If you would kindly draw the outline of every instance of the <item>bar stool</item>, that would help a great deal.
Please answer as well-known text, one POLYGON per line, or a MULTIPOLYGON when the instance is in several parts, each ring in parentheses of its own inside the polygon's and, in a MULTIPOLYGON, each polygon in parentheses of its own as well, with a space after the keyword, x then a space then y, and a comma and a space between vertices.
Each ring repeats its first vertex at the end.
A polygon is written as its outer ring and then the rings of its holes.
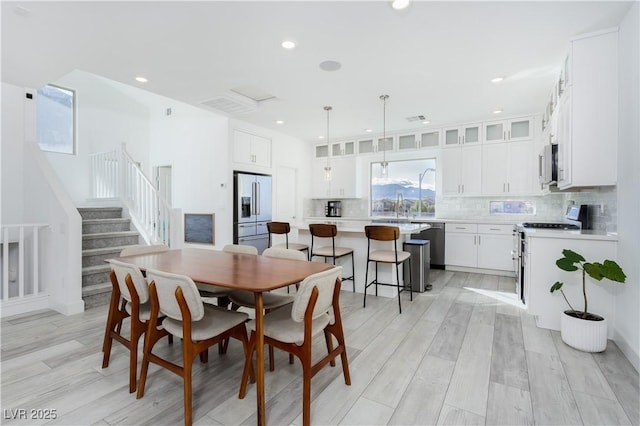
POLYGON ((306 252, 307 259, 309 257, 309 249, 308 245, 299 243, 289 243, 288 236, 290 232, 290 224, 286 222, 272 222, 267 222, 267 227, 269 234, 268 247, 282 248, 296 250, 306 252), (272 244, 272 234, 285 235, 285 244, 278 244, 274 246, 272 244))
POLYGON ((348 277, 343 277, 341 281, 351 280, 353 284, 353 292, 355 292, 355 271, 353 249, 345 247, 335 247, 335 238, 337 234, 337 227, 333 224, 310 224, 309 229, 311 236, 311 247, 310 260, 312 260, 314 256, 323 257, 326 263, 327 258, 331 258, 335 266, 336 262, 336 259, 349 255, 351 256, 352 268, 352 276, 348 277), (331 238, 332 246, 325 246, 314 249, 314 238, 331 238))
MULTIPOLYGON (((365 233, 368 239, 367 260, 367 265, 365 277, 364 302, 362 307, 366 307, 366 291, 368 287, 375 284, 376 288, 376 297, 378 292, 378 285, 397 287, 398 295, 399 311, 401 314, 401 298, 400 294, 406 289, 406 279, 403 275, 404 286, 400 286, 399 269, 399 265, 409 260, 410 283, 411 281, 411 264, 410 253, 405 251, 398 251, 397 242, 401 232, 397 226, 379 226, 371 225, 365 227, 365 233), (395 264, 396 274, 396 284, 378 282, 378 263, 395 264), (394 250, 377 250, 371 251, 371 240, 380 241, 394 241, 394 250), (375 269, 376 275, 374 281, 368 282, 368 271, 370 262, 375 262, 375 269)), ((412 286, 409 284, 410 297, 412 302, 412 286)))

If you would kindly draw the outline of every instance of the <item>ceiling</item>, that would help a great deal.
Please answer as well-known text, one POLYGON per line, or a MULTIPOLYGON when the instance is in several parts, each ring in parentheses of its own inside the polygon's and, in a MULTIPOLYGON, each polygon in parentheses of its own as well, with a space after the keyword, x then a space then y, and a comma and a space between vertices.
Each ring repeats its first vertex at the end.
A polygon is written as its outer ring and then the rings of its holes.
POLYGON ((76 68, 209 110, 203 103, 236 89, 258 91, 275 97, 261 102, 240 103, 251 111, 229 116, 315 143, 327 131, 325 105, 333 106, 330 124, 331 140, 365 134, 365 128, 381 134, 383 123, 381 94, 388 94, 386 131, 420 128, 421 122, 408 122, 407 117, 423 115, 435 126, 494 118, 492 111, 502 108, 504 117, 542 112, 572 36, 617 25, 633 2, 590 1, 586 2, 415 2, 403 12, 392 9, 387 1, 183 2, 150 1, 146 2, 2 2, 2 82, 33 88, 55 81, 76 68), (322 71, 318 65, 325 60, 339 61, 342 66, 338 71, 322 71), (280 45, 285 38, 298 43, 294 50, 284 50, 280 45), (146 76, 148 83, 136 83, 135 76, 146 76), (495 76, 506 77, 498 85, 490 81, 495 76))

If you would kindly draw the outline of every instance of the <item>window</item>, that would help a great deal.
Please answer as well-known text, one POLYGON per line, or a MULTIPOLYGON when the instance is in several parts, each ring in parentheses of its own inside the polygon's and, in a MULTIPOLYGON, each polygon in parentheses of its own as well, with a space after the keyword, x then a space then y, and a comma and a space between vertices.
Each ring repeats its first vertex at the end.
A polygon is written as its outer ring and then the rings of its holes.
POLYGON ((71 90, 51 85, 47 85, 37 90, 36 118, 37 116, 37 140, 39 145, 42 150, 60 153, 71 154, 75 154, 75 92, 71 90))
POLYGON ((435 158, 417 160, 395 161, 389 161, 387 178, 381 178, 381 163, 371 163, 371 216, 430 217, 435 217, 435 201, 436 195, 435 188, 436 162, 435 158))

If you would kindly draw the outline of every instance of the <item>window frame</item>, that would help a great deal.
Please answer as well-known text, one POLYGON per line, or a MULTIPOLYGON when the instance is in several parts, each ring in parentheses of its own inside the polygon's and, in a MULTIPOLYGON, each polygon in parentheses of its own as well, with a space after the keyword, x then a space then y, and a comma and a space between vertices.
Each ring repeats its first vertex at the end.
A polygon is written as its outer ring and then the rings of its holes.
MULTIPOLYGON (((37 95, 36 104, 36 142, 42 151, 58 154, 73 155, 77 155, 77 94, 76 90, 61 86, 53 83, 49 83, 36 90, 37 95), (40 90, 44 87, 50 87, 71 93, 72 97, 72 124, 71 151, 51 149, 51 147, 41 145, 40 140, 40 130, 37 119, 39 106, 40 90)), ((69 147, 69 144, 65 143, 65 147, 69 147)))

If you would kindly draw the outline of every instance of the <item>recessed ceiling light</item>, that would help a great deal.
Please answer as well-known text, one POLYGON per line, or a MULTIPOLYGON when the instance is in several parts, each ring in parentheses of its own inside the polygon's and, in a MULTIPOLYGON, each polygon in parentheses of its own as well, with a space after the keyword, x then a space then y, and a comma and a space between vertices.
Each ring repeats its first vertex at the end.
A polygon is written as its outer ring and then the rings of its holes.
POLYGON ((319 66, 322 70, 327 71, 335 71, 340 69, 341 68, 341 64, 339 62, 331 60, 327 60, 320 63, 319 66))
POLYGON ((496 109, 498 110, 494 110, 493 113, 494 114, 500 114, 504 111, 501 109, 496 109))
POLYGON ((372 132, 372 129, 365 129, 365 132, 369 133, 372 132))
POLYGON ((504 77, 500 76, 494 78, 493 79, 492 77, 491 82, 496 83, 502 82, 504 79, 504 77))
POLYGON ((290 40, 284 40, 281 44, 282 47, 288 50, 294 49, 296 47, 296 43, 290 40))
POLYGON ((144 83, 148 82, 148 79, 144 77, 140 76, 136 77, 135 80, 139 82, 144 83))
POLYGON ((421 123, 424 124, 425 124, 425 125, 430 123, 430 121, 429 120, 425 120, 421 123))
POLYGON ((317 139, 321 139, 321 140, 325 138, 323 135, 321 135, 317 137, 319 138, 317 139))
POLYGON ((275 123, 278 124, 284 124, 284 121, 282 120, 276 120, 275 123))
POLYGON ((397 10, 401 10, 406 8, 409 6, 410 2, 410 0, 393 0, 392 3, 392 5, 393 9, 397 10))

